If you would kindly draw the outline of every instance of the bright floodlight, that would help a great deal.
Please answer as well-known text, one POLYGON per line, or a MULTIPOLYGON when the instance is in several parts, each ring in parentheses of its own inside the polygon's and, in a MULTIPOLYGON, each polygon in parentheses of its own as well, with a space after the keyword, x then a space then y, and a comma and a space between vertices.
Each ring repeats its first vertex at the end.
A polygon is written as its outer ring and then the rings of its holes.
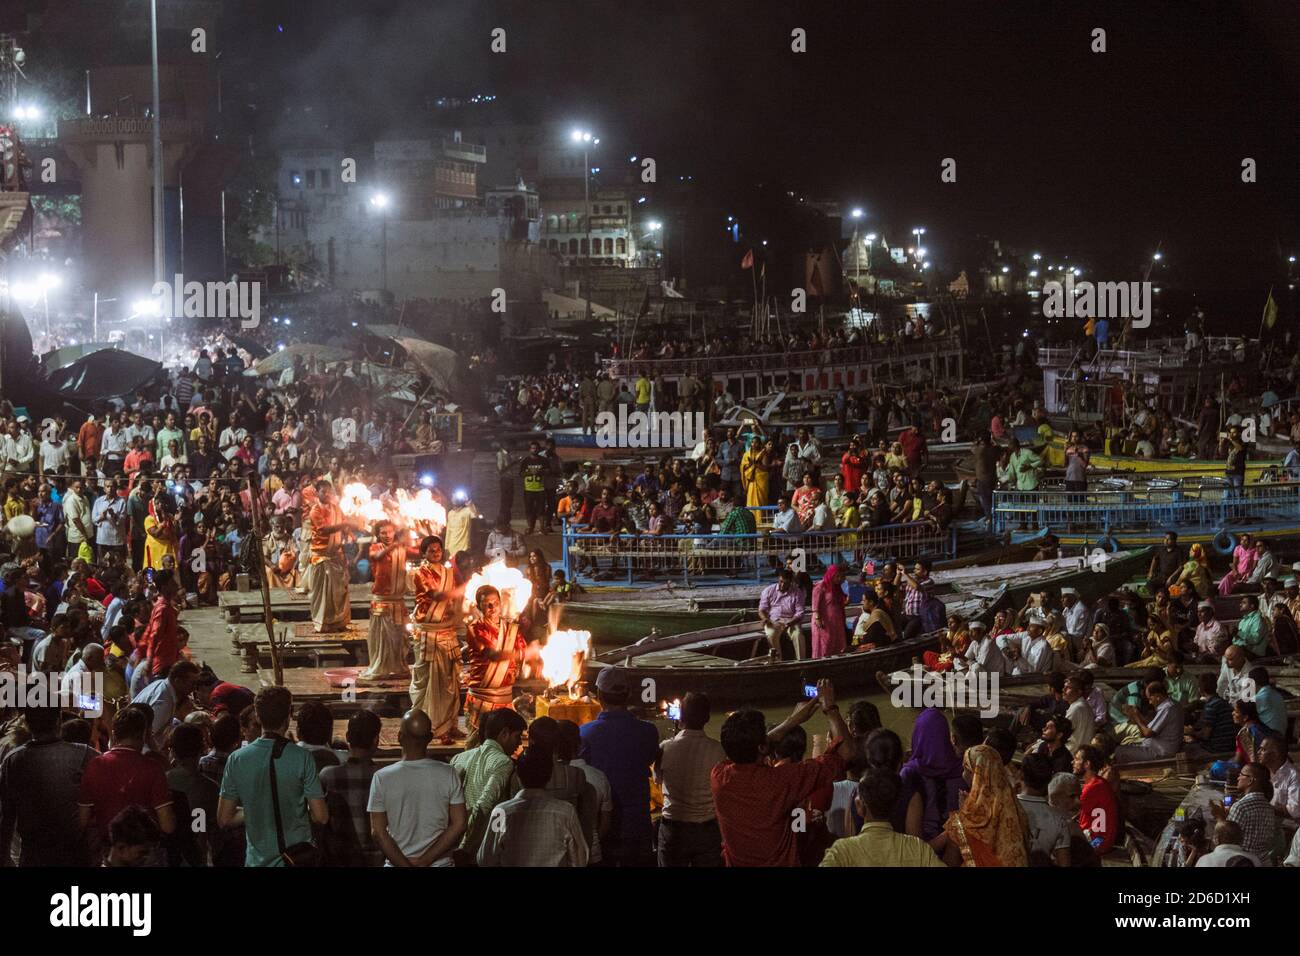
POLYGON ((1001 269, 1002 273, 1005 274, 1009 273, 1010 269, 1009 266, 1002 266, 1001 269))
POLYGON ((10 285, 9 289, 11 296, 25 302, 31 304, 38 300, 41 294, 40 289, 37 285, 31 283, 15 282, 10 285))
POLYGON ((877 239, 877 234, 873 233, 869 233, 864 237, 867 242, 873 242, 877 239))
POLYGON ((1158 261, 1162 259, 1162 253, 1156 252, 1153 257, 1154 261, 1158 261))
POLYGON ((865 215, 864 210, 860 207, 856 207, 851 211, 851 215, 853 219, 861 219, 865 215))
POLYGON ((1032 260, 1038 261, 1042 258, 1040 254, 1036 253, 1035 252, 1032 256, 1032 260))
POLYGON ((59 275, 51 273, 43 273, 39 278, 39 282, 40 286, 43 290, 47 290, 59 287, 62 281, 59 275))
POLYGON ((658 221, 652 221, 648 223, 648 227, 651 232, 656 231, 662 228, 662 224, 658 221))
POLYGON ((380 192, 372 196, 370 200, 371 204, 377 208, 384 209, 388 207, 390 203, 390 197, 385 193, 380 192))
POLYGON ((147 298, 134 301, 131 307, 134 314, 139 315, 154 316, 161 315, 162 311, 162 303, 160 299, 154 298, 147 298))

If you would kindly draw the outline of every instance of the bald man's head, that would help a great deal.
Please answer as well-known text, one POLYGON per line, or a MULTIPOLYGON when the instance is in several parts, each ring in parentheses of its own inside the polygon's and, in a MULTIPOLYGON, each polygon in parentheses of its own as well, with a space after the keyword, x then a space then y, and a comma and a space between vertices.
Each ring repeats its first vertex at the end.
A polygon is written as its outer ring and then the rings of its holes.
POLYGON ((1239 670, 1245 665, 1246 661, 1244 650, 1238 645, 1234 644, 1230 644, 1225 652, 1224 657, 1229 667, 1234 671, 1239 670))
POLYGON ((1214 840, 1215 846, 1231 845, 1240 846, 1244 838, 1244 832, 1240 824, 1227 820, 1221 820, 1216 824, 1214 832, 1214 840))
POLYGON ((102 669, 104 662, 104 650, 101 644, 91 643, 85 646, 82 651, 82 660, 86 667, 91 670, 95 670, 102 669))
POLYGON ((424 752, 433 737, 433 730, 430 718, 423 710, 416 708, 409 711, 403 716, 399 733, 399 741, 405 753, 407 750, 424 752))

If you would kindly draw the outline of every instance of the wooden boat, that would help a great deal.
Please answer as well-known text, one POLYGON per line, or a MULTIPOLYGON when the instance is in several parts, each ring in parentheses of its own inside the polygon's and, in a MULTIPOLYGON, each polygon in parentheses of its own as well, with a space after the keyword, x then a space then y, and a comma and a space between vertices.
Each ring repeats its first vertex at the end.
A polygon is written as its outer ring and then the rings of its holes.
MULTIPOLYGON (((764 584, 734 586, 658 589, 649 597, 646 590, 614 592, 599 600, 569 602, 561 605, 561 628, 591 631, 595 645, 622 645, 649 636, 678 634, 757 620, 757 607, 764 584)), ((1073 586, 1087 599, 1099 595, 1144 569, 1149 559, 1145 551, 1112 556, 1103 572, 1096 572, 1083 559, 1077 558, 972 567, 943 567, 937 563, 934 574, 940 598, 949 592, 980 596, 1005 585, 1008 599, 1022 605, 1031 591, 1073 586)), ((860 587, 849 585, 850 601, 860 598, 860 587)), ((1016 556, 1018 552, 1009 548, 1006 556, 1016 556)))
MULTIPOLYGON (((1188 526, 1166 529, 1177 531, 1180 546, 1198 543, 1209 546, 1223 530, 1238 538, 1245 533, 1266 537, 1270 539, 1300 537, 1300 522, 1279 522, 1273 523, 1244 524, 1239 526, 1231 524, 1216 528, 1188 526)), ((1104 536, 1094 532, 1077 532, 1063 531, 1056 533, 1062 547, 1079 547, 1090 549, 1097 546, 1099 541, 1109 538, 1120 548, 1150 548, 1160 546, 1164 540, 1165 530, 1160 529, 1131 530, 1113 530, 1104 536)), ((1041 533, 1037 531, 1021 532, 1012 531, 1012 542, 1019 542, 1041 533)))
MULTIPOLYGON (((1111 454, 1093 451, 1090 456, 1090 465, 1094 471, 1132 472, 1141 475, 1169 478, 1224 476, 1227 464, 1224 460, 1175 458, 1154 459, 1135 456, 1111 454)), ((1044 462, 1050 468, 1064 468, 1065 462, 1064 450, 1068 437, 1058 432, 1043 450, 1044 462)), ((1247 462, 1245 481, 1258 482, 1267 474, 1274 478, 1280 473, 1281 460, 1256 460, 1247 462)))
MULTIPOLYGON (((811 660, 775 660, 760 652, 767 644, 761 625, 739 624, 674 635, 650 637, 628 646, 600 654, 587 663, 588 677, 593 682, 601 668, 611 666, 625 667, 634 687, 650 687, 657 700, 672 700, 692 691, 707 693, 713 703, 729 706, 798 699, 806 682, 829 677, 838 690, 849 691, 875 685, 875 672, 904 666, 937 644, 938 632, 926 634, 873 650, 847 653, 811 660)), ((957 596, 947 604, 950 611, 970 618, 987 615, 1006 596, 1004 588, 987 597, 957 596)), ((810 614, 803 619, 805 634, 809 633, 810 614)))

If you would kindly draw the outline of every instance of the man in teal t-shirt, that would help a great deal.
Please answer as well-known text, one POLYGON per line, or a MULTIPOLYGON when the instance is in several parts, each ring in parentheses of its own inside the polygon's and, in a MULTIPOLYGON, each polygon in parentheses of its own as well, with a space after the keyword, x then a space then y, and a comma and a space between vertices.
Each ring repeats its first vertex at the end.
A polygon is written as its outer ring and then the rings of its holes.
POLYGON ((246 866, 283 866, 271 794, 270 764, 273 749, 283 748, 275 764, 280 811, 283 825, 283 847, 312 841, 312 822, 322 825, 328 822, 328 811, 312 754, 307 749, 282 740, 288 728, 292 706, 292 694, 284 687, 270 687, 258 692, 254 706, 265 735, 232 753, 227 760, 221 784, 217 823, 223 827, 244 826, 246 839, 246 866))

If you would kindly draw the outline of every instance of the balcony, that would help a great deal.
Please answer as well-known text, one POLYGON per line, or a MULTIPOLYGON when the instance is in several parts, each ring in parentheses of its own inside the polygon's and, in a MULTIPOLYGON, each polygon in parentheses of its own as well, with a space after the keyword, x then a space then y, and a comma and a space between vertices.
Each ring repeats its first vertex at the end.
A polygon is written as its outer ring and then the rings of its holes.
MULTIPOLYGON (((58 139, 64 142, 86 142, 151 141, 154 120, 148 117, 101 117, 67 120, 60 120, 58 124, 58 139)), ((202 124, 194 120, 169 118, 163 117, 161 128, 162 139, 171 141, 195 139, 201 136, 202 124)))
POLYGON ((442 152, 446 157, 481 164, 486 162, 486 146, 467 143, 446 139, 442 139, 441 144, 442 152))

